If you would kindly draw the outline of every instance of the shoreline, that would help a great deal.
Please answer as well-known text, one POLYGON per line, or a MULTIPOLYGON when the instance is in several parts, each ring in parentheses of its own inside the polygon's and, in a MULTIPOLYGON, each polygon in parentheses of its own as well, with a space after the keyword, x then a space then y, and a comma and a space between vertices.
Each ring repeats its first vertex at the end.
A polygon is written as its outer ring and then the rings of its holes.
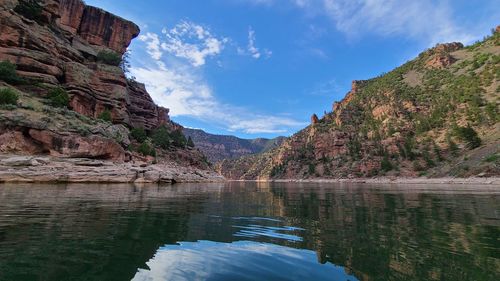
POLYGON ((184 183, 195 183, 224 182, 225 179, 213 171, 209 170, 204 170, 194 167, 189 167, 181 166, 175 163, 168 163, 150 164, 143 162, 138 162, 118 163, 107 161, 84 158, 70 158, 48 157, 26 156, 11 156, 9 157, 0 157, 0 183, 119 183, 163 183, 167 184, 184 183))
POLYGON ((412 184, 416 185, 421 184, 459 184, 463 185, 472 184, 500 186, 500 177, 484 177, 456 178, 449 177, 433 178, 394 178, 383 177, 379 178, 363 178, 341 179, 286 179, 264 180, 226 180, 229 182, 253 182, 276 183, 346 183, 369 184, 412 184))
POLYGON ((458 178, 451 177, 429 178, 421 177, 417 178, 395 177, 337 179, 269 179, 247 180, 236 180, 226 179, 214 171, 182 166, 175 163, 150 164, 143 162, 116 163, 108 161, 84 158, 68 158, 41 156, 2 155, 0 159, 0 183, 113 183, 166 183, 170 184, 181 183, 206 183, 239 182, 288 183, 332 183, 377 184, 411 184, 415 185, 434 184, 479 185, 500 186, 500 177, 480 177, 458 178))

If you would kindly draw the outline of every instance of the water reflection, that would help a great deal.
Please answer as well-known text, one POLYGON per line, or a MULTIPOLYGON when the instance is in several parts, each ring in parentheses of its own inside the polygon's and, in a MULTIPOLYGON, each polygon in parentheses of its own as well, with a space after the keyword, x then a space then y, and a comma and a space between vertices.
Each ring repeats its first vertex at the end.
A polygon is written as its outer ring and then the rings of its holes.
POLYGON ((198 241, 196 242, 184 242, 177 245, 167 245, 160 248, 152 260, 146 263, 150 270, 140 269, 133 280, 137 281, 148 280, 269 280, 358 280, 353 276, 346 274, 344 268, 327 263, 323 265, 316 262, 316 252, 297 249, 264 243, 257 243, 249 241, 240 241, 229 243, 224 243, 208 241, 198 241))
POLYGON ((199 274, 204 266, 228 269, 224 276, 237 276, 250 280, 291 280, 303 272, 318 274, 314 280, 342 280, 346 278, 362 280, 500 280, 500 188, 475 186, 375 186, 361 185, 231 183, 233 184, 156 186, 100 185, 0 185, 0 280, 129 280, 136 278, 163 277, 170 265, 163 260, 169 260, 176 267, 173 271, 180 280, 189 277, 188 272, 199 274), (322 278, 323 270, 343 273, 322 278))

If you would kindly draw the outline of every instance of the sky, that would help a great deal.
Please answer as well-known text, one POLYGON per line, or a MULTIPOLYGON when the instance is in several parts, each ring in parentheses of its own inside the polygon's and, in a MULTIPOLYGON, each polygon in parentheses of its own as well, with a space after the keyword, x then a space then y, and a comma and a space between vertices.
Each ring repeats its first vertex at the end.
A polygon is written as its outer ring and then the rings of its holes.
POLYGON ((470 44, 490 34, 490 30, 500 23, 500 6, 496 0, 294 0, 85 0, 87 4, 99 7, 135 22, 141 28, 141 34, 130 45, 130 74, 145 85, 156 103, 170 109, 171 118, 185 127, 202 129, 212 134, 228 134, 246 138, 288 136, 307 126, 313 113, 319 116, 331 111, 333 102, 341 100, 350 89, 352 80, 369 79, 400 65, 437 43, 457 41, 470 44))

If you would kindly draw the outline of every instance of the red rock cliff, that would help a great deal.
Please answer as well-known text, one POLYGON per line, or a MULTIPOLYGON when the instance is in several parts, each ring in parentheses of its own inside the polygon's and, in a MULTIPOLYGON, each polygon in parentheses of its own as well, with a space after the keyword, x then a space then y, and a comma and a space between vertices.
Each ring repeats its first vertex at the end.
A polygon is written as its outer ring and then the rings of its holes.
MULTIPOLYGON (((92 117, 96 117, 106 110, 111 111, 114 123, 151 129, 169 121, 168 110, 157 106, 153 101, 143 86, 130 85, 120 67, 103 63, 97 59, 99 52, 113 52, 121 56, 134 38, 139 34, 138 25, 95 7, 88 6, 81 0, 42 0, 43 11, 41 21, 33 21, 15 12, 15 8, 20 2, 16 0, 3 0, 0 6, 0 61, 7 60, 17 65, 18 74, 24 77, 45 84, 49 87, 56 86, 65 88, 71 95, 71 106, 76 112, 92 117)), ((41 90, 40 95, 46 94, 41 90)))

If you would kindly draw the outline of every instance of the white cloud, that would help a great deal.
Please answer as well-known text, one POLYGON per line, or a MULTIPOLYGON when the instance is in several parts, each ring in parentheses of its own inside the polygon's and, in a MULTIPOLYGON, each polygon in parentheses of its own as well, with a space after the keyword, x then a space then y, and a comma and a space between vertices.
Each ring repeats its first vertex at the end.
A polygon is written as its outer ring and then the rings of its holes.
POLYGON ((149 67, 132 68, 131 73, 137 80, 146 84, 148 90, 155 102, 162 106, 170 108, 170 114, 172 117, 181 116, 187 116, 215 125, 222 127, 229 131, 249 133, 249 134, 266 133, 285 133, 291 128, 299 128, 308 124, 286 117, 254 113, 245 108, 219 102, 213 94, 212 90, 204 80, 188 69, 168 68, 163 63, 159 63, 155 66, 149 67))
POLYGON ((221 53, 228 40, 227 38, 217 38, 206 28, 200 25, 187 21, 182 21, 171 29, 163 28, 162 33, 165 37, 165 41, 161 42, 161 49, 177 57, 187 59, 193 66, 198 67, 205 64, 207 58, 215 56, 221 53))
POLYGON ((155 60, 160 60, 163 54, 160 49, 160 40, 158 35, 154 33, 149 33, 149 32, 145 34, 147 35, 141 35, 140 34, 139 39, 147 44, 146 49, 149 55, 155 60))
POLYGON ((262 57, 268 58, 272 56, 272 51, 271 51, 267 49, 260 50, 256 45, 256 36, 255 32, 251 26, 250 25, 248 32, 248 43, 246 49, 244 49, 240 47, 236 48, 239 55, 248 55, 254 58, 254 59, 258 59, 262 57))
MULTIPOLYGON (((469 43, 478 37, 470 31, 461 28, 454 22, 452 13, 454 9, 447 3, 450 1, 416 0, 288 0, 295 6, 302 9, 311 15, 324 15, 330 18, 337 29, 353 39, 368 33, 384 36, 404 36, 420 41, 430 46, 440 42, 460 41, 465 43, 469 43)), ((263 1, 268 5, 272 2, 277 4, 282 2, 274 0, 263 1)), ((255 4, 262 2, 258 0, 246 0, 255 4)))
MULTIPOLYGON (((171 117, 182 116, 187 116, 225 129, 229 131, 242 132, 250 134, 267 133, 285 133, 292 129, 303 127, 308 124, 282 115, 272 115, 256 113, 244 107, 223 103, 219 101, 201 74, 200 66, 204 65, 206 56, 217 56, 223 48, 211 38, 221 43, 206 29, 193 23, 183 22, 170 30, 163 29, 162 33, 167 36, 167 42, 160 42, 158 34, 150 33, 140 37, 140 40, 146 44, 146 50, 152 60, 149 64, 143 62, 143 67, 131 67, 130 72, 137 80, 145 84, 154 101, 159 105, 169 108, 171 117), (180 42, 178 41, 186 36, 201 40, 205 48, 197 49, 190 43, 180 42), (178 61, 175 57, 187 58, 187 61, 178 61)), ((269 55, 265 49, 261 54, 269 55)))

